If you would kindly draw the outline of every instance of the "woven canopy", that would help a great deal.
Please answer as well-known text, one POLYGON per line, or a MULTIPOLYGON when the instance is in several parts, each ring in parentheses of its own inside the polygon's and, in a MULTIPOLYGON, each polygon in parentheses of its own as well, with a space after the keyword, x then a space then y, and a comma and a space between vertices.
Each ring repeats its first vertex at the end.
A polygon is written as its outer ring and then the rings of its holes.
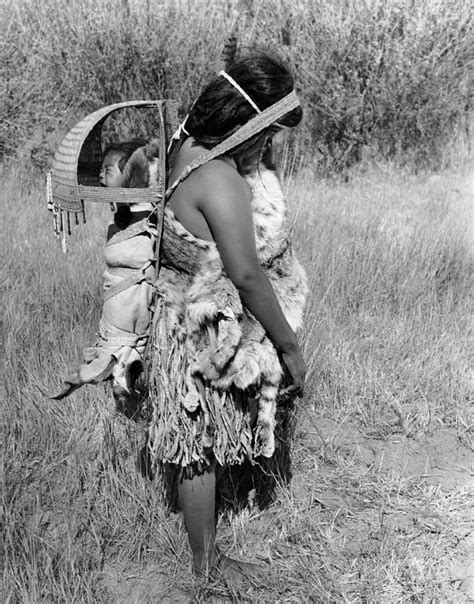
POLYGON ((163 198, 165 187, 166 142, 171 136, 177 124, 177 102, 168 100, 156 101, 137 100, 118 103, 104 107, 87 116, 69 131, 61 143, 54 157, 51 173, 51 182, 52 202, 57 209, 72 212, 82 212, 83 202, 128 203, 158 202, 158 198, 163 198), (102 160, 102 146, 101 135, 103 124, 110 114, 118 110, 132 108, 156 108, 158 112, 158 124, 159 132, 154 134, 160 140, 160 181, 157 187, 141 188, 117 188, 109 189, 99 185, 98 177, 102 160))

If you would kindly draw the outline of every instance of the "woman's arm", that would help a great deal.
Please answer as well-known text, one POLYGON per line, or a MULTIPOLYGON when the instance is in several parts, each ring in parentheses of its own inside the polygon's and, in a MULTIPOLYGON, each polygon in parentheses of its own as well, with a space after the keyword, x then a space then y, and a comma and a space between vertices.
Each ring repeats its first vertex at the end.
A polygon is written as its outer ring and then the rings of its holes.
POLYGON ((301 390, 304 383, 306 368, 294 333, 284 316, 272 286, 262 269, 258 260, 255 241, 253 220, 250 202, 250 192, 246 183, 235 170, 224 164, 205 167, 200 176, 199 190, 203 193, 197 197, 197 208, 205 218, 219 251, 226 273, 238 290, 245 305, 261 324, 275 347, 281 351, 283 359, 293 379, 293 390, 301 390))

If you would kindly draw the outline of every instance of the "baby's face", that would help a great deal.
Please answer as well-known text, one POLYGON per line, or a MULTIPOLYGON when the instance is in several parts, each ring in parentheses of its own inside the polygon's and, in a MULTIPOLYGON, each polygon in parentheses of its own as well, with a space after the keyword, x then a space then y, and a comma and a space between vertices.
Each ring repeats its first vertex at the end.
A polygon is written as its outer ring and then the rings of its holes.
POLYGON ((99 176, 99 181, 103 186, 110 187, 121 187, 123 182, 123 175, 118 165, 121 155, 113 151, 111 151, 104 157, 99 176))

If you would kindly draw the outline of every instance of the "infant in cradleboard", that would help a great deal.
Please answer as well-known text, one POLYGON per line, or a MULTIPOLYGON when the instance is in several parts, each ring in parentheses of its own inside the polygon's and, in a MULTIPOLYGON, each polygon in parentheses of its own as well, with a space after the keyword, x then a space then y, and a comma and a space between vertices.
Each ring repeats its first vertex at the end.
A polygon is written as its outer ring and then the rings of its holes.
MULTIPOLYGON (((151 203, 138 203, 132 204, 118 203, 113 219, 108 226, 105 254, 106 269, 103 274, 103 304, 97 341, 94 346, 84 350, 84 363, 65 380, 63 390, 52 398, 61 399, 86 383, 96 384, 109 378, 113 378, 113 391, 118 410, 130 414, 129 404, 135 380, 143 369, 143 357, 150 329, 154 285, 156 227, 153 220, 153 208, 151 203)), ((142 188, 156 185, 158 176, 158 144, 156 140, 144 145, 142 141, 112 144, 105 150, 99 178, 102 185, 107 187, 142 188)))

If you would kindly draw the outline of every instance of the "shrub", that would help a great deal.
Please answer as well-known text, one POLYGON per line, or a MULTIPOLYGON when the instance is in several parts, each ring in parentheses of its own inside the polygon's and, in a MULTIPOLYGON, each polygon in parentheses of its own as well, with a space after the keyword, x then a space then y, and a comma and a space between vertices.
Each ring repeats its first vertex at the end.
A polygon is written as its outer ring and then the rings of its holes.
POLYGON ((329 0, 230 0, 224 4, 217 0, 161 1, 121 0, 74 0, 64 4, 55 0, 10 0, 3 61, 4 99, 1 154, 8 157, 21 155, 43 168, 60 137, 78 118, 102 105, 132 98, 178 97, 183 114, 205 80, 218 71, 225 39, 234 31, 244 47, 258 46, 277 50, 294 68, 307 119, 299 132, 301 153, 319 151, 319 165, 326 170, 341 169, 359 161, 364 154, 432 167, 442 163, 444 146, 462 127, 468 136, 469 110, 472 103, 473 60, 469 42, 473 27, 467 0, 435 0, 429 3, 419 0, 341 0, 335 4, 329 0))

